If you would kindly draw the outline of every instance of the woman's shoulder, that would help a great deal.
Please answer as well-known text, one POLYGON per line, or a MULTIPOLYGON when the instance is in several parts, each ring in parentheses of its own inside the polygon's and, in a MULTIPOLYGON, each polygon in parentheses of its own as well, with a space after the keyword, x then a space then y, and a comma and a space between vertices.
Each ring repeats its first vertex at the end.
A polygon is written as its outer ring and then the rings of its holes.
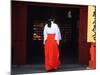
POLYGON ((55 22, 54 25, 54 27, 58 28, 58 26, 55 22))
POLYGON ((46 25, 45 23, 44 28, 47 27, 47 23, 46 25))

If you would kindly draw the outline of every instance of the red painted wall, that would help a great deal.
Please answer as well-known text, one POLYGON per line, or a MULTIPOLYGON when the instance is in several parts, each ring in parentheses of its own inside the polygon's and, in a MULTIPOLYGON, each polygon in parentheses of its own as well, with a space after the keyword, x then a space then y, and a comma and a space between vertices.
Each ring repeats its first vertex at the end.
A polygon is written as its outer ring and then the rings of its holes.
POLYGON ((79 33, 79 63, 82 64, 88 65, 89 63, 90 56, 89 52, 90 48, 90 43, 87 43, 87 23, 88 11, 88 7, 87 6, 85 7, 81 7, 80 10, 80 20, 79 33))
POLYGON ((24 5, 19 3, 19 4, 12 3, 12 15, 11 13, 12 17, 12 27, 11 25, 12 29, 12 40, 11 38, 12 42, 12 46, 14 54, 13 53, 14 57, 14 64, 26 64, 26 30, 27 18, 27 14, 26 10, 27 12, 27 7, 24 5))

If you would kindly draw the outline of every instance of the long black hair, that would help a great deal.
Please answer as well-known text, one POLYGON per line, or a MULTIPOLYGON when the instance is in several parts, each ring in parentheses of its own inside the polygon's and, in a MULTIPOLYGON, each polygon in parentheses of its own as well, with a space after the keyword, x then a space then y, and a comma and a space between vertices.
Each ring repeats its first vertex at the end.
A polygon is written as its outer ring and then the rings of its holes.
POLYGON ((53 21, 53 19, 49 19, 47 23, 48 27, 51 27, 51 21, 53 21))

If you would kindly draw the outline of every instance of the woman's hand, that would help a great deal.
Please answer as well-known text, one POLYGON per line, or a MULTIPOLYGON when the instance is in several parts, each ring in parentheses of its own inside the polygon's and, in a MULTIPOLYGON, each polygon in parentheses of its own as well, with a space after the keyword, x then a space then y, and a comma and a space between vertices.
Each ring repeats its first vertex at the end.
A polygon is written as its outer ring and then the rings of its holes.
POLYGON ((45 39, 43 42, 44 46, 45 44, 45 39))
POLYGON ((59 45, 59 40, 56 40, 58 45, 59 45))

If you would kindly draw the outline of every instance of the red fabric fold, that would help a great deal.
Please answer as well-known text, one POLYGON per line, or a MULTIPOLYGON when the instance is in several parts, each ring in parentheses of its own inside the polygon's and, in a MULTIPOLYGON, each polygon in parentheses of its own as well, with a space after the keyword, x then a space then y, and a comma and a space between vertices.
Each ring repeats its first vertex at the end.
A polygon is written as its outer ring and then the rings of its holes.
POLYGON ((59 55, 59 49, 57 43, 55 39, 55 34, 48 34, 46 42, 45 43, 45 47, 44 45, 45 51, 45 68, 47 71, 53 69, 57 69, 58 68, 60 64, 59 55))

